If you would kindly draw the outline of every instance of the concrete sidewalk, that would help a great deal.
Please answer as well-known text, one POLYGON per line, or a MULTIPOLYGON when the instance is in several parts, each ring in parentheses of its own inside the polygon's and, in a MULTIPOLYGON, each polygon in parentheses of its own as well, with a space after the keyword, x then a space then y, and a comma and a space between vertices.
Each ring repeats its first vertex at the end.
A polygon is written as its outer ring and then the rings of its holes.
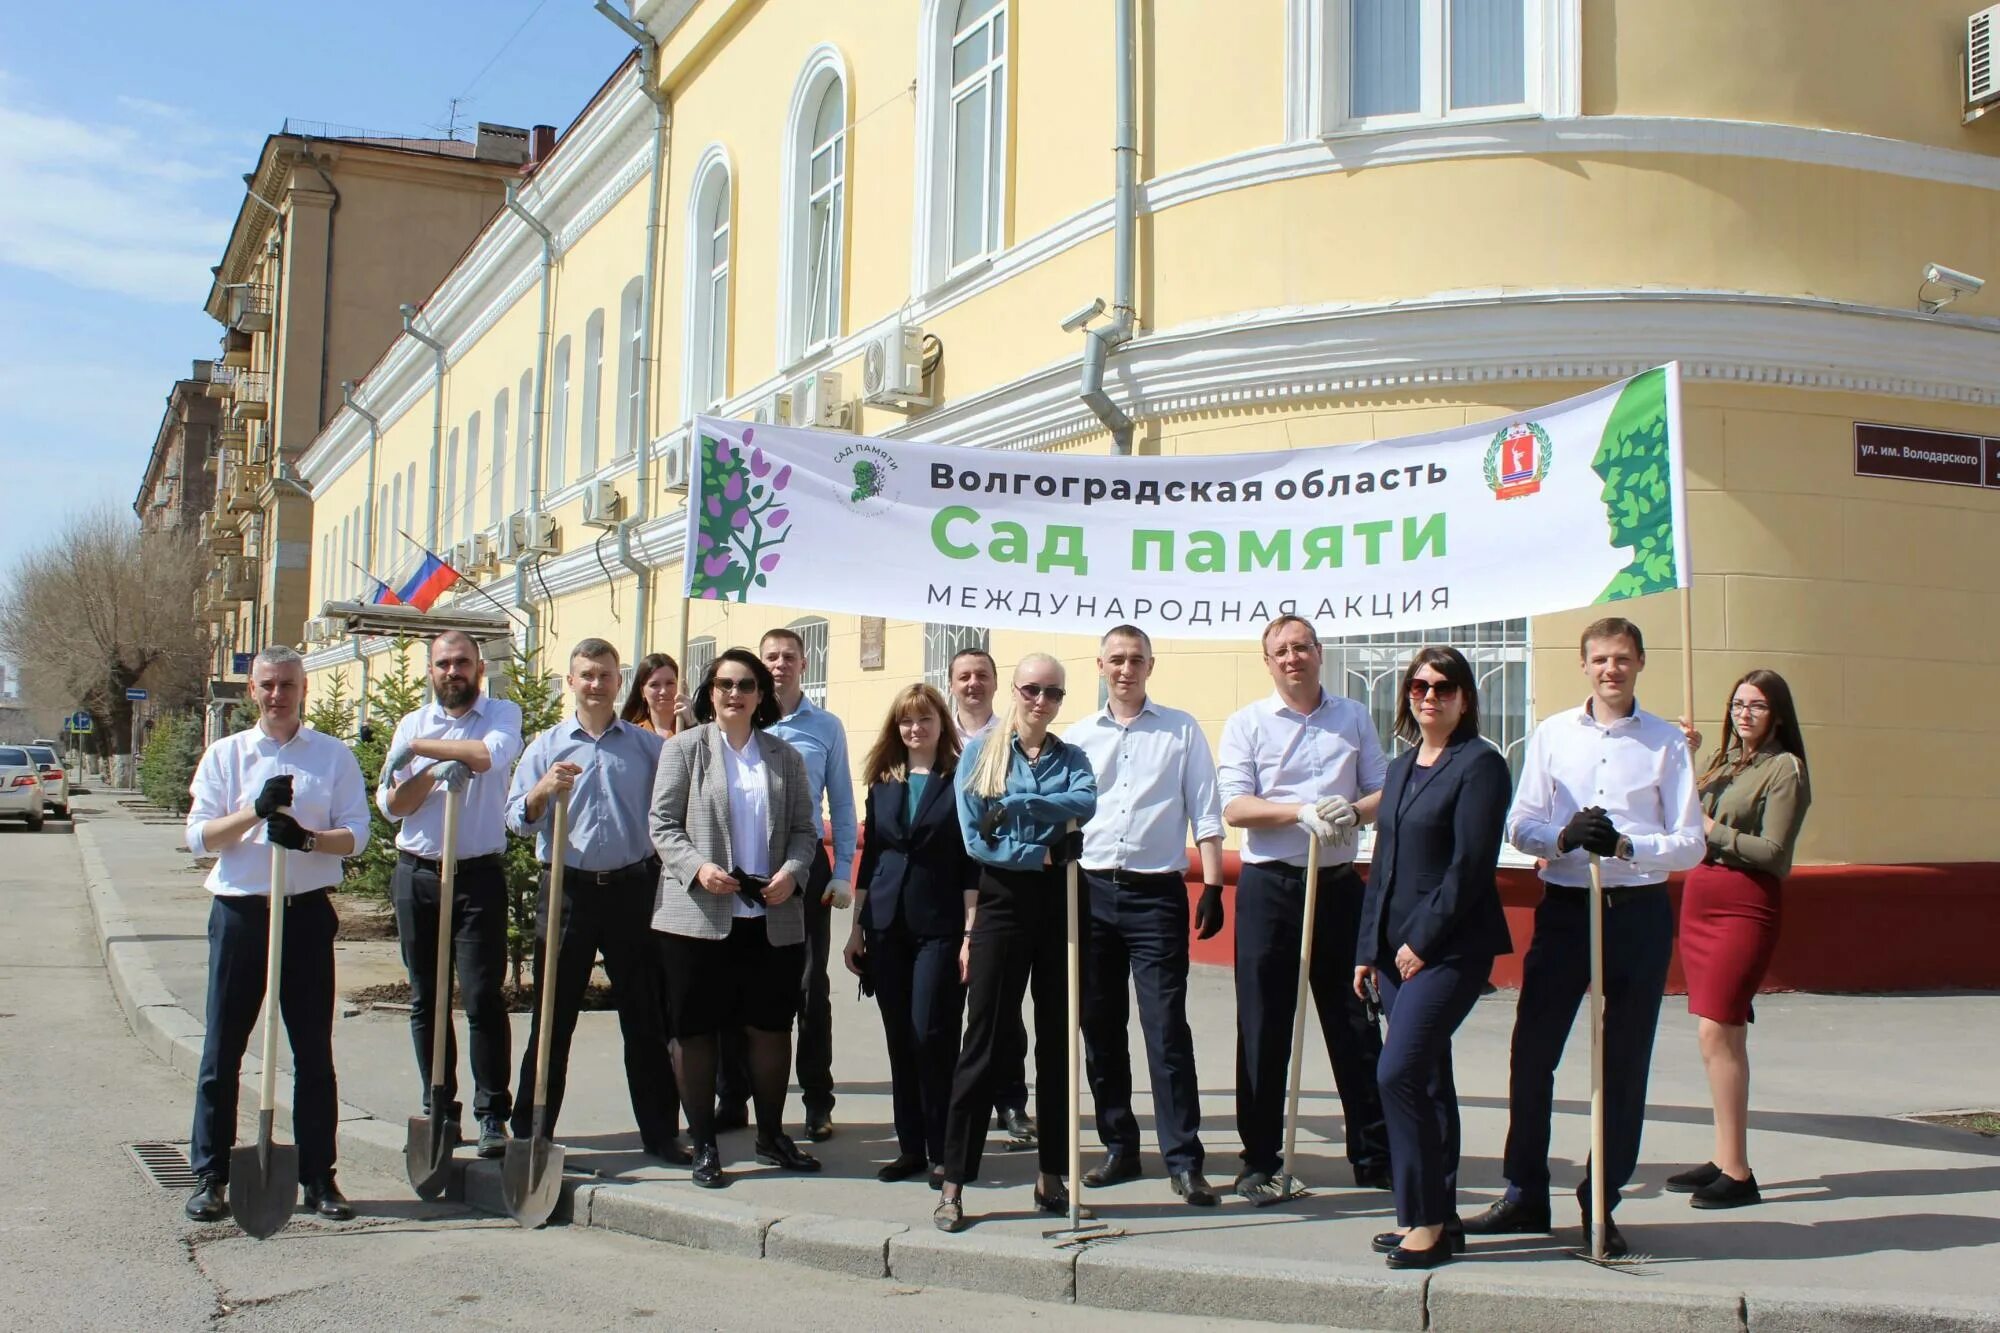
MULTIPOLYGON (((1683 1002, 1670 998, 1662 1014, 1642 1168, 1617 1216, 1634 1249, 1653 1257, 1642 1272, 1605 1272, 1569 1257, 1580 1239, 1570 1189, 1587 1144, 1587 1037, 1579 1026, 1558 1079, 1556 1236, 1479 1240, 1462 1259, 1429 1275, 1390 1273, 1368 1249, 1369 1236, 1394 1223, 1387 1194, 1353 1189, 1339 1143, 1338 1103, 1317 1029, 1308 1032, 1299 1175, 1315 1192, 1287 1206, 1257 1211, 1230 1196, 1219 1210, 1189 1210, 1169 1193, 1148 1134, 1147 1179, 1085 1196, 1124 1235, 1080 1250, 1051 1248, 1027 1205, 1033 1154, 988 1153, 985 1182, 966 1191, 970 1230, 946 1237, 928 1223, 935 1196, 921 1181, 881 1185, 872 1171, 894 1153, 883 1041, 875 1007, 835 980, 837 1138, 815 1148, 828 1170, 812 1179, 780 1175, 755 1165, 747 1132, 723 1137, 734 1185, 705 1193, 637 1152, 613 1014, 585 1014, 578 1028, 559 1140, 569 1148, 569 1220, 693 1246, 897 1279, 1114 1307, 1380 1329, 1571 1328, 2000 1330, 2000 1140, 1896 1118, 1921 1111, 2000 1106, 1999 996, 1770 996, 1758 1003, 1752 1153, 1767 1202, 1751 1210, 1702 1214, 1659 1187, 1667 1174, 1711 1155, 1706 1087, 1683 1002)), ((142 819, 106 791, 79 802, 78 835, 111 981, 140 1039, 191 1077, 201 1041, 207 896, 175 825, 142 819)), ((405 1122, 420 1093, 404 1015, 362 1010, 335 1023, 344 1159, 399 1174, 405 1122)), ((1480 1002, 1455 1044, 1466 1148, 1461 1209, 1475 1212, 1499 1190, 1513 996, 1504 992, 1480 1002)), ((1210 1177, 1224 1186, 1235 1173, 1233 997, 1227 972, 1198 968, 1189 1005, 1201 1064, 1210 1177)), ((344 971, 378 973, 394 944, 341 945, 344 971)), ((466 1197, 497 1209, 498 1175, 483 1164, 466 1172, 466 1197)), ((1136 1073, 1144 1082, 1143 1046, 1133 1033, 1136 1073)), ((1098 1152, 1086 1120, 1085 1160, 1098 1152)), ((516 1018, 516 1062, 526 1025, 516 1018)))

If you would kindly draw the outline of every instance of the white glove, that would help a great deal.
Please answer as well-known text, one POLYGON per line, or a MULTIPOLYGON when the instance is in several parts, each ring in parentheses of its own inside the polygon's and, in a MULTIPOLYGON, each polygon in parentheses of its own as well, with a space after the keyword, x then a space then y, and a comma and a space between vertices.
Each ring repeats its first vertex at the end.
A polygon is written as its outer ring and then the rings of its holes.
POLYGON ((466 790, 472 777, 469 767, 461 761, 449 760, 437 763, 429 768, 434 784, 448 790, 462 792, 466 790))
POLYGON ((1334 795, 1317 802, 1316 809, 1321 818, 1340 830, 1351 830, 1359 826, 1359 816, 1353 805, 1345 797, 1334 795))
POLYGON ((830 881, 822 899, 823 904, 830 904, 838 910, 847 910, 851 908, 853 895, 851 884, 846 879, 835 879, 830 881))
POLYGON ((410 766, 416 756, 408 745, 387 757, 381 775, 381 780, 384 785, 393 783, 395 774, 410 766))
POLYGON ((1295 818, 1296 822, 1312 836, 1322 842, 1334 842, 1340 835, 1340 830, 1322 816, 1316 806, 1308 804, 1301 807, 1297 812, 1295 818))

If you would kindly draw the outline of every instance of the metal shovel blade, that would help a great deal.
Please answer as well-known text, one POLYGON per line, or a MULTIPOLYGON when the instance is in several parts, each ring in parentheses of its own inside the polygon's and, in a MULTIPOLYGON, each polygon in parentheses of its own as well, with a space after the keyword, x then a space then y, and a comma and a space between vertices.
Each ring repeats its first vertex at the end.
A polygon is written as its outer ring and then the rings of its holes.
POLYGON ((447 1192, 455 1135, 453 1127, 441 1112, 425 1116, 410 1117, 407 1122, 405 1157, 408 1180, 421 1199, 432 1200, 440 1198, 447 1192))
POLYGON ((560 1196, 564 1157, 564 1147, 545 1138, 536 1137, 531 1139, 508 1139, 502 1166, 503 1201, 510 1216, 522 1227, 535 1228, 545 1223, 552 1214, 560 1196))
POLYGON ((259 1240, 273 1236, 289 1222, 297 1207, 299 1183, 299 1162, 297 1146, 269 1142, 268 1127, 257 1144, 232 1148, 228 1195, 234 1219, 245 1233, 259 1240))

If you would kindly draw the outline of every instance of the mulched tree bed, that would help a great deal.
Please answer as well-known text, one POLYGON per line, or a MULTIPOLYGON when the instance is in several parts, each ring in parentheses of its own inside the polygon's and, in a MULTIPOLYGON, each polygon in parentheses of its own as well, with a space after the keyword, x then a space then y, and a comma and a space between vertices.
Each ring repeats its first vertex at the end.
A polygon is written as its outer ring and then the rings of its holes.
MULTIPOLYGON (((394 1006, 407 1008, 411 999, 408 982, 398 981, 360 988, 343 993, 349 1000, 375 1008, 394 1006)), ((535 998, 532 986, 524 990, 518 990, 509 983, 501 988, 510 1013, 531 1013, 535 1007, 535 998)), ((586 992, 581 1006, 583 1010, 609 1010, 615 1007, 611 989, 607 984, 594 982, 586 992)), ((463 1006, 455 988, 453 1009, 462 1011, 463 1006)))

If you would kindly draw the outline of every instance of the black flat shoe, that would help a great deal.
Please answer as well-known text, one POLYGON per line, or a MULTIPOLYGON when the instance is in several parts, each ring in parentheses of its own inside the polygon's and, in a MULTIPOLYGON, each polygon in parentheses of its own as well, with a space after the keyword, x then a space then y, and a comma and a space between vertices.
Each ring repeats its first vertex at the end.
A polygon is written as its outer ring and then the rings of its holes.
POLYGON ((1761 1196, 1754 1174, 1740 1181, 1718 1171, 1717 1179, 1692 1191, 1690 1202, 1692 1206, 1699 1209, 1726 1209, 1761 1204, 1761 1196))
POLYGON ((1712 1161, 1668 1177, 1664 1186, 1667 1191, 1679 1193, 1692 1193, 1700 1188, 1713 1182, 1724 1173, 1712 1161))
POLYGON ((226 1195, 226 1182, 214 1175, 203 1175, 198 1178, 198 1189, 186 1200, 185 1213, 190 1220, 198 1222, 216 1222, 230 1217, 230 1210, 226 1195))
MULTIPOLYGON (((1445 1224, 1444 1237, 1455 1253, 1464 1253, 1467 1244, 1464 1223, 1455 1216, 1445 1224)), ((1371 1248, 1375 1253, 1388 1254, 1400 1247, 1405 1232, 1390 1231, 1376 1235, 1371 1242, 1371 1248)))
POLYGON ((1503 1198, 1472 1217, 1464 1220, 1463 1229, 1466 1233, 1483 1235, 1546 1234, 1552 1231, 1551 1215, 1546 1205, 1538 1209, 1532 1209, 1522 1204, 1503 1198))
POLYGON ((908 1179, 926 1170, 928 1164, 926 1158, 921 1155, 903 1154, 878 1169, 877 1180, 887 1183, 897 1182, 908 1179))
POLYGON ((719 1189, 725 1187, 729 1182, 723 1170, 716 1144, 697 1144, 693 1150, 693 1168, 691 1178, 693 1184, 706 1189, 719 1189))
POLYGON ((834 1134, 834 1127, 830 1112, 807 1114, 804 1126, 804 1135, 809 1141, 817 1143, 829 1140, 834 1134))
POLYGON ((1082 1179, 1085 1187, 1098 1188, 1140 1178, 1142 1171, 1136 1155, 1118 1152, 1112 1152, 1107 1155, 1100 1164, 1084 1172, 1082 1179))
POLYGON ((643 1145, 642 1152, 668 1165, 682 1167, 691 1165, 694 1159, 693 1154, 688 1148, 682 1146, 677 1137, 660 1144, 643 1145))
POLYGON ((331 1176, 323 1180, 305 1185, 303 1196, 303 1205, 306 1211, 329 1220, 341 1221, 350 1220, 355 1216, 355 1211, 341 1193, 331 1176))
POLYGON ((1437 1243, 1425 1250, 1410 1250, 1399 1245, 1388 1252, 1385 1261, 1388 1268, 1396 1270, 1418 1270, 1434 1268, 1451 1261, 1454 1252, 1448 1238, 1442 1237, 1437 1243))
MULTIPOLYGON (((1067 1189, 1059 1186, 1053 1192, 1046 1192, 1038 1186, 1034 1189, 1033 1198, 1035 1207, 1039 1212, 1060 1216, 1067 1216, 1071 1208, 1071 1196, 1067 1189)), ((1088 1208, 1080 1208, 1078 1215, 1080 1219, 1091 1219, 1096 1215, 1088 1208)))
MULTIPOLYGON (((1617 1258, 1626 1256, 1629 1252, 1629 1247, 1614 1219, 1607 1214, 1604 1242, 1604 1258, 1617 1258)), ((1589 1254, 1592 1248, 1592 1229, 1590 1215, 1587 1209, 1582 1218, 1583 1242, 1583 1252, 1589 1254)))
POLYGON ((820 1172, 823 1164, 816 1158, 800 1149, 790 1137, 783 1134, 778 1134, 767 1140, 760 1140, 755 1146, 755 1157, 761 1162, 789 1170, 805 1173, 820 1172))
POLYGON ((1218 1206, 1218 1197, 1201 1172, 1196 1171, 1173 1173, 1170 1177, 1170 1185, 1174 1192, 1191 1206, 1205 1208, 1218 1206))
POLYGON ((1284 1196, 1285 1185, 1270 1173, 1259 1171, 1247 1171, 1237 1177, 1234 1183, 1234 1190, 1241 1197, 1261 1207, 1279 1202, 1284 1196))

